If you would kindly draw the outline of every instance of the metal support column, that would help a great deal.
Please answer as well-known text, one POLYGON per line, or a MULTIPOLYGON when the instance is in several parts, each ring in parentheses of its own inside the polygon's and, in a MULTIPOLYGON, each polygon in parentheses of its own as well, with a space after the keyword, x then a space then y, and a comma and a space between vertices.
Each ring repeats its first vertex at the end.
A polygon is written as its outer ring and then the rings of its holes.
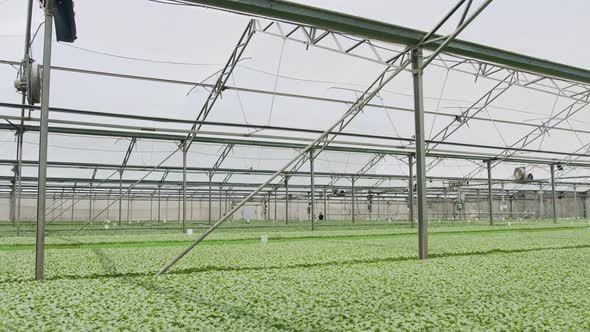
POLYGON ((110 220, 110 198, 111 192, 109 188, 109 193, 107 195, 106 213, 106 219, 109 220, 110 220))
POLYGON ((426 183, 425 154, 424 121, 423 86, 423 54, 421 48, 416 48, 412 50, 412 69, 414 96, 415 118, 416 171, 417 189, 418 225, 419 259, 427 259, 428 255, 427 221, 426 208, 426 183))
POLYGON ((493 208, 492 186, 492 179, 491 164, 491 160, 488 160, 487 163, 488 186, 488 198, 489 218, 489 222, 492 227, 494 225, 493 208))
POLYGON ((324 210, 323 208, 324 221, 328 220, 327 219, 327 214, 328 216, 327 209, 327 195, 326 188, 324 188, 323 195, 323 200, 324 210))
POLYGON ((92 187, 92 183, 91 181, 89 188, 89 219, 87 220, 92 220, 92 216, 93 202, 93 194, 92 187))
POLYGON ((351 183, 352 181, 351 194, 351 221, 354 225, 355 219, 355 202, 356 204, 355 198, 356 200, 355 193, 355 184, 356 180, 353 176, 351 183))
POLYGON ((222 212, 222 192, 223 188, 221 184, 219 187, 218 201, 219 205, 219 219, 221 219, 223 215, 222 212))
POLYGON ((187 199, 186 195, 187 183, 187 173, 186 175, 187 167, 187 153, 188 147, 185 140, 182 144, 182 157, 183 167, 182 190, 182 232, 184 235, 187 231, 186 221, 187 209, 187 199))
POLYGON ((132 195, 129 193, 127 196, 127 221, 131 221, 131 205, 132 195))
POLYGON ((286 175, 284 183, 285 185, 285 196, 286 194, 285 201, 285 224, 288 224, 289 210, 289 198, 288 179, 289 179, 286 175))
POLYGON ((71 220, 73 223, 74 219, 74 210, 76 201, 75 196, 76 187, 76 183, 74 183, 74 186, 72 190, 72 197, 71 214, 71 220))
POLYGON ((274 202, 274 212, 273 221, 276 222, 277 220, 277 196, 278 188, 275 187, 274 202))
POLYGON ((476 220, 479 220, 480 216, 480 191, 478 188, 476 191, 476 210, 477 215, 476 220))
POLYGON ((557 216, 556 203, 555 184, 555 175, 554 177, 555 170, 555 166, 556 165, 552 164, 550 165, 551 179, 552 201, 553 213, 553 222, 557 224, 557 216))
POLYGON ((46 186, 47 164, 48 128, 49 99, 50 85, 51 50, 53 23, 53 1, 47 1, 45 11, 44 44, 43 59, 42 90, 39 141, 38 182, 37 209, 36 242, 36 261, 35 276, 36 280, 42 280, 44 277, 44 250, 45 236, 46 186))
POLYGON ((312 232, 314 230, 315 222, 315 192, 314 171, 314 151, 310 150, 309 154, 310 170, 310 186, 311 184, 310 193, 310 206, 311 228, 312 232))
POLYGON ((123 197, 122 190, 122 177, 123 171, 122 168, 119 172, 120 177, 119 186, 119 190, 118 207, 119 213, 118 218, 118 222, 119 226, 121 226, 122 216, 122 201, 123 197))
POLYGON ((162 220, 161 217, 161 184, 158 185, 158 190, 157 207, 157 218, 158 222, 162 220))
POLYGON ((408 159, 409 174, 408 187, 408 200, 409 216, 409 220, 411 228, 415 228, 414 219, 414 200, 413 195, 414 197, 413 172, 413 156, 409 154, 408 159))
POLYGON ((577 191, 576 184, 573 184, 573 202, 574 200, 573 209, 573 215, 574 219, 577 219, 578 217, 578 208, 577 195, 577 191))
POLYGON ((211 225, 212 221, 212 178, 213 174, 211 173, 209 173, 209 178, 208 197, 208 224, 211 225))

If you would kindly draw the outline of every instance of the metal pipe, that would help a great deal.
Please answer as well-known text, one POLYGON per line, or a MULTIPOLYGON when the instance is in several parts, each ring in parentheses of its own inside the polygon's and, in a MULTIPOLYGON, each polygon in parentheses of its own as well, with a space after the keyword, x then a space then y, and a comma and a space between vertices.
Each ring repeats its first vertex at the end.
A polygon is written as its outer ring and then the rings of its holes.
POLYGON ((221 184, 219 187, 218 201, 219 205, 219 218, 220 220, 223 216, 222 211, 222 191, 223 187, 221 184))
POLYGON ((355 221, 355 182, 356 180, 353 176, 351 183, 352 183, 351 192, 351 221, 354 225, 355 221))
MULTIPOLYGON (((21 202, 21 186, 22 164, 24 133, 24 126, 25 106, 27 103, 27 93, 26 89, 22 93, 21 102, 23 106, 21 109, 21 117, 23 118, 20 122, 20 127, 18 131, 17 144, 17 163, 15 175, 16 175, 16 209, 14 218, 16 226, 16 237, 20 236, 20 224, 21 202)), ((24 47, 24 58, 23 62, 25 66, 29 66, 30 61, 31 26, 32 22, 33 0, 29 0, 27 3, 27 10, 24 47)), ((26 67, 23 67, 26 73, 26 67)))
POLYGON ((213 175, 210 171, 209 175, 209 179, 208 198, 208 224, 211 225, 212 223, 212 177, 213 175))
POLYGON ((427 259, 428 255, 428 237, 427 228, 428 224, 426 212, 427 207, 426 202, 426 184, 424 122, 423 77, 423 56, 421 48, 414 48, 411 53, 412 63, 412 69, 415 113, 416 165, 418 216, 418 229, 419 259, 427 259))
POLYGON ((555 184, 555 175, 554 177, 555 170, 555 166, 556 165, 552 164, 550 165, 551 179, 552 201, 553 213, 553 222, 557 224, 557 214, 556 203, 555 184))
POLYGON ((422 69, 426 67, 429 63, 435 59, 438 54, 442 52, 443 48, 445 48, 450 42, 454 40, 456 36, 460 34, 479 14, 493 1, 491 0, 487 0, 479 6, 470 17, 465 20, 457 27, 455 31, 448 36, 428 58, 424 61, 422 65, 422 69))
POLYGON ((122 180, 123 170, 122 168, 119 172, 120 177, 119 178, 119 188, 118 207, 119 212, 118 217, 118 222, 119 226, 121 226, 122 216, 122 200, 123 196, 122 191, 122 180))
POLYGON ((288 224, 289 212, 289 198, 288 177, 285 177, 284 186, 285 184, 285 196, 286 194, 285 203, 285 224, 288 224))
POLYGON ((182 147, 183 176, 182 181, 182 232, 184 235, 187 231, 186 223, 187 207, 187 199, 186 195, 187 187, 187 175, 186 171, 187 163, 187 157, 188 147, 185 140, 184 142, 183 140, 182 147))
POLYGON ((190 202, 190 219, 191 225, 193 220, 193 216, 194 206, 193 208, 194 200, 194 195, 191 195, 190 202))
POLYGON ((161 218, 161 184, 159 184, 158 187, 158 191, 157 208, 157 219, 159 223, 162 219, 161 218))
POLYGON ((35 276, 36 280, 44 280, 44 256, 45 234, 45 229, 46 191, 47 160, 48 134, 50 79, 51 49, 53 24, 52 20, 53 16, 53 1, 49 0, 45 4, 44 50, 43 51, 43 62, 44 68, 42 78, 41 117, 39 139, 39 157, 38 180, 37 211, 36 240, 36 261, 35 276))
POLYGON ((315 223, 315 192, 314 171, 314 151, 310 150, 309 160, 310 164, 310 180, 311 184, 310 195, 311 211, 310 209, 311 215, 311 230, 314 231, 315 223))
POLYGON ((492 227, 494 224, 493 207, 492 186, 492 173, 491 160, 486 160, 487 165, 488 183, 488 198, 489 218, 489 222, 492 227))
POLYGON ((327 219, 328 212, 327 211, 327 196, 326 189, 324 186, 323 197, 324 210, 323 213, 324 217, 324 221, 328 220, 327 219))
POLYGON ((71 220, 73 223, 74 219, 74 209, 76 201, 75 198, 75 194, 76 186, 74 183, 74 186, 72 190, 72 197, 71 214, 71 220))
POLYGON ((109 220, 110 220, 110 207, 109 209, 110 203, 110 189, 109 192, 107 196, 107 202, 106 219, 109 220))
POLYGON ((92 187, 92 183, 91 181, 89 188, 89 220, 92 220, 92 212, 93 204, 92 187))
POLYGON ((409 174, 408 183, 408 200, 409 216, 409 220, 411 228, 415 228, 414 221, 414 202, 413 195, 414 197, 413 172, 413 156, 409 154, 408 159, 409 174))
POLYGON ((578 217, 578 208, 577 195, 577 191, 576 184, 574 184, 573 187, 573 198, 574 202, 573 211, 574 218, 577 219, 578 217))

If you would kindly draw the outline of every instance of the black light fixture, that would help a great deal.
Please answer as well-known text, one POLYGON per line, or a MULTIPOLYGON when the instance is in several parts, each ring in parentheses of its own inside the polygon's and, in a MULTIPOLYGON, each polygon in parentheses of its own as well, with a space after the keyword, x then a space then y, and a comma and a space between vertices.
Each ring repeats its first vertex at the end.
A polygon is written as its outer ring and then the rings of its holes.
POLYGON ((55 0, 54 5, 54 18, 56 33, 56 38, 58 42, 63 42, 72 43, 77 39, 74 6, 73 0, 55 0))
POLYGON ((561 171, 563 171, 563 167, 559 161, 556 165, 558 170, 561 171))

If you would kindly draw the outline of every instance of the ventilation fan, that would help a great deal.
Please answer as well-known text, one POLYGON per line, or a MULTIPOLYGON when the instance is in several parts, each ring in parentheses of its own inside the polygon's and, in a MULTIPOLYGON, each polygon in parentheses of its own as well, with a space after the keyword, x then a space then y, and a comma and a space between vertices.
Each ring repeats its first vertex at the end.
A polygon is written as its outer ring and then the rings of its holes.
POLYGON ((516 167, 513 173, 513 179, 516 181, 529 181, 534 179, 533 174, 531 173, 527 173, 525 168, 523 167, 518 167, 517 169, 516 167))

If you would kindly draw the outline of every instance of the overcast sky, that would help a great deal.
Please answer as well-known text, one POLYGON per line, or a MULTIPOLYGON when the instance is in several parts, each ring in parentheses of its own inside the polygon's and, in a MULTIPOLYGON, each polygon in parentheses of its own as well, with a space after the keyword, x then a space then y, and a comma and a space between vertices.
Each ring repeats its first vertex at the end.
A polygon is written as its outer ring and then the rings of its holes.
MULTIPOLYGON (((196 81, 202 80, 219 70, 226 60, 248 21, 247 17, 206 9, 164 5, 141 0, 76 0, 78 39, 73 46, 54 43, 53 64, 64 66, 196 81), (95 52, 152 60, 191 63, 191 65, 170 65, 124 59, 95 52)), ((590 68, 590 49, 584 39, 590 27, 590 2, 582 0, 555 1, 523 0, 517 1, 495 0, 458 38, 585 68, 590 68)), ((350 100, 354 100, 356 90, 363 90, 382 69, 378 65, 320 50, 307 51, 299 45, 263 35, 254 38, 230 83, 234 85, 350 100)), ((194 119, 208 92, 198 88, 189 95, 187 86, 175 86, 53 72, 51 104, 57 107, 69 107, 129 114, 139 114, 194 119)), ((324 129, 344 110, 343 106, 247 94, 226 94, 208 120, 280 125, 324 129)), ((439 0, 406 1, 378 0, 362 1, 306 1, 298 2, 428 31, 455 2, 439 0)), ((448 84, 443 87, 444 71, 432 69, 425 80, 426 109, 453 112, 475 100, 491 86, 492 82, 473 82, 473 77, 450 75, 448 84)), ((115 140, 62 137, 55 135, 50 140, 49 160, 119 163, 129 142, 115 140)), ((515 110, 490 109, 489 118, 539 123, 553 112, 555 98, 525 91, 509 92, 496 106, 515 110)), ((22 57, 26 7, 22 0, 0 0, 0 59, 19 61, 22 57)), ((413 134, 412 115, 372 110, 365 113, 350 126, 350 131, 408 137, 413 134)), ((527 132, 521 128, 494 126, 488 122, 464 128, 455 140, 494 145, 510 144, 527 132)), ((295 152, 244 148, 234 150, 224 167, 255 167, 269 169, 280 167, 295 152)), ((405 107, 412 107, 410 75, 402 75, 374 102, 405 107)), ((328 155, 316 164, 319 169, 355 173, 370 156, 328 155)), ((141 142, 130 163, 155 165, 174 148, 171 144, 141 142)), ((543 141, 543 149, 573 151, 582 143, 590 142, 590 136, 556 133, 543 141)), ((0 64, 0 101, 21 102, 12 85, 16 71, 8 66, 0 64)), ((193 166, 212 166, 222 146, 199 144, 190 155, 193 166)), ((433 175, 462 175, 474 168, 472 163, 460 161, 438 169, 433 175)), ((0 158, 14 158, 12 133, 0 133, 0 158)), ((398 161, 389 158, 374 172, 402 174, 406 171, 398 161)), ((448 123, 448 119, 426 117, 427 137, 448 123)), ((37 159, 36 135, 28 134, 25 159, 37 159)), ((575 116, 569 125, 576 128, 588 127, 588 111, 575 116)), ((33 56, 41 61, 42 31, 33 46, 33 56)), ((42 12, 36 6, 33 28, 37 28, 42 19, 42 12)), ((512 165, 502 170, 503 177, 510 177, 512 165)), ((179 165, 180 159, 175 157, 169 163, 179 165)), ((566 101, 558 101, 557 107, 567 105, 566 101)), ((64 175, 53 169, 49 175, 64 175)), ((16 114, 1 109, 0 114, 16 114)), ((2 168, 0 172, 5 173, 10 169, 2 168)), ((85 177, 89 171, 80 171, 85 177)))

